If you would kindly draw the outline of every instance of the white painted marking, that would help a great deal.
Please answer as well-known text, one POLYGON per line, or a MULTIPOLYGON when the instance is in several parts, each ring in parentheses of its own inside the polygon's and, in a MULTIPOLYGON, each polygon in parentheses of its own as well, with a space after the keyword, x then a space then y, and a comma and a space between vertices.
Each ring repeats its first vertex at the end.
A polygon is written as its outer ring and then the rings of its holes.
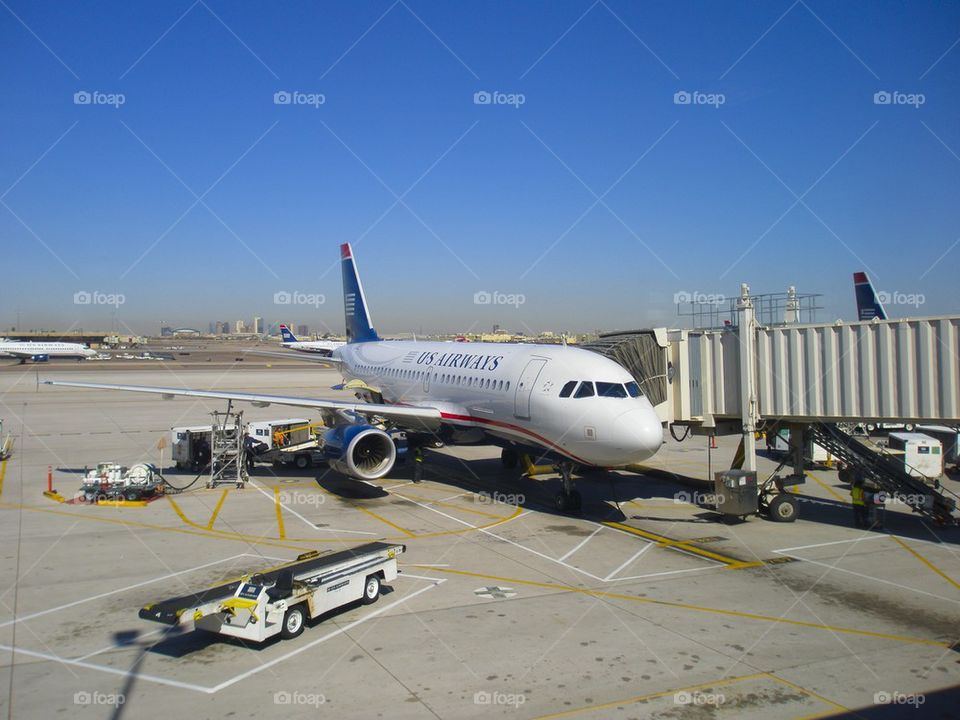
POLYGON ((614 576, 629 565, 647 551, 653 547, 653 543, 649 543, 643 547, 614 570, 607 575, 603 580, 608 581, 614 576))
POLYGON ((871 535, 866 537, 860 536, 846 540, 842 540, 785 548, 772 551, 778 553, 786 553, 797 550, 810 549, 834 545, 861 542, 880 539, 887 535, 871 535))
MULTIPOLYGON (((96 655, 115 649, 119 649, 129 647, 115 643, 112 644, 77 658, 78 661, 84 661, 96 655)), ((167 632, 167 629, 160 629, 138 635, 136 639, 138 641, 143 638, 149 637, 160 633, 167 632)))
MULTIPOLYGON (((300 519, 314 530, 319 530, 314 523, 281 501, 280 506, 295 516, 300 519)), ((269 498, 276 505, 278 496, 267 492, 252 480, 248 480, 249 483, 262 494, 269 498)))
POLYGON ((95 600, 100 599, 129 590, 158 582, 223 563, 242 557, 251 555, 247 553, 241 553, 230 557, 162 576, 82 599, 52 608, 16 618, 0 624, 0 628, 20 622, 36 618, 95 600))
POLYGON ((598 525, 595 531, 581 541, 564 555, 559 558, 560 561, 565 560, 580 549, 599 532, 604 529, 604 525, 598 525))

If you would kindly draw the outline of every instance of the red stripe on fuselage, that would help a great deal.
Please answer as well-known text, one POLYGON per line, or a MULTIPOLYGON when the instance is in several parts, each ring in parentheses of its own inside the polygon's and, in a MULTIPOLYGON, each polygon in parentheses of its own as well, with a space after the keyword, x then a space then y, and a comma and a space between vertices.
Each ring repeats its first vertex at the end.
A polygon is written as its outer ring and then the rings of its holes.
POLYGON ((441 418, 446 419, 473 422, 501 427, 525 434, 535 439, 538 443, 554 449, 557 451, 581 464, 593 466, 594 464, 584 460, 572 454, 546 438, 540 435, 520 426, 495 420, 472 416, 441 412, 441 418))

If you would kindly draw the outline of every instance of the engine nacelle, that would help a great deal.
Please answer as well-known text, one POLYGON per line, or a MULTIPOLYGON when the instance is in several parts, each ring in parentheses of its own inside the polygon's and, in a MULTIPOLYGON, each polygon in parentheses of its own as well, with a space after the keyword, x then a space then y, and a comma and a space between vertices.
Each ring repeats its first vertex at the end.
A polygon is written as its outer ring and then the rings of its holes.
POLYGON ((392 438, 387 432, 369 425, 357 424, 344 424, 333 427, 325 433, 323 440, 323 452, 331 467, 344 475, 363 480, 373 480, 381 478, 391 471, 397 460, 397 449, 392 438))
POLYGON ((31 360, 34 362, 49 362, 49 354, 36 354, 31 356, 31 360))

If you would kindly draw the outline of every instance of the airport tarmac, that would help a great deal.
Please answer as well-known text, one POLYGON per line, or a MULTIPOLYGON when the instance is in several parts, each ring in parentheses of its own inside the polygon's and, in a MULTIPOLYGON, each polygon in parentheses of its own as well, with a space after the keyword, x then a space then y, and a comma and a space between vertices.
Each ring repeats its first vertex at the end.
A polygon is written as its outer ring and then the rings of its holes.
MULTIPOLYGON (((60 504, 42 496, 51 465, 57 490, 69 498, 79 486, 81 469, 101 461, 161 463, 159 443, 173 426, 205 423, 222 402, 37 386, 38 376, 347 398, 350 394, 330 389, 340 374, 322 367, 259 362, 114 364, 110 361, 0 367, 0 417, 17 438, 13 456, 0 465, 0 710, 12 717, 153 717, 637 718, 957 717, 960 562, 957 530, 933 527, 893 506, 882 532, 854 529, 848 491, 832 469, 815 469, 798 491, 801 518, 784 525, 759 517, 727 525, 702 505, 709 450, 703 437, 667 443, 647 473, 593 472, 579 480, 585 511, 576 519, 552 510, 557 477, 526 479, 502 468, 493 447, 465 447, 428 452, 424 483, 413 485, 408 465, 373 483, 356 482, 323 468, 301 471, 259 467, 247 488, 192 489, 137 508, 60 504), (380 538, 406 543, 399 577, 375 605, 350 607, 310 627, 301 637, 258 647, 147 622, 136 615, 141 606, 288 560, 309 549, 333 550, 380 538)), ((729 465, 737 440, 722 437, 708 458, 714 471, 729 465)), ((246 420, 299 415, 298 409, 243 407, 246 420)), ((777 461, 761 457, 761 478, 773 471, 777 461)), ((169 472, 173 483, 193 477, 169 472)))

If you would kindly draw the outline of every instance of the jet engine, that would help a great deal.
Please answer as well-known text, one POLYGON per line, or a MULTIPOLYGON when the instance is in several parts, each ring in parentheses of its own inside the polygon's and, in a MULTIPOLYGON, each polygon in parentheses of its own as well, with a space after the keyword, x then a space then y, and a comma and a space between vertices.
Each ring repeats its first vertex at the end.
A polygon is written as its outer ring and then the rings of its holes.
POLYGON ((323 438, 323 452, 331 467, 341 473, 357 479, 366 480, 374 480, 382 477, 391 471, 397 461, 397 448, 391 435, 380 429, 369 425, 357 424, 345 424, 336 426, 327 431, 323 438))

